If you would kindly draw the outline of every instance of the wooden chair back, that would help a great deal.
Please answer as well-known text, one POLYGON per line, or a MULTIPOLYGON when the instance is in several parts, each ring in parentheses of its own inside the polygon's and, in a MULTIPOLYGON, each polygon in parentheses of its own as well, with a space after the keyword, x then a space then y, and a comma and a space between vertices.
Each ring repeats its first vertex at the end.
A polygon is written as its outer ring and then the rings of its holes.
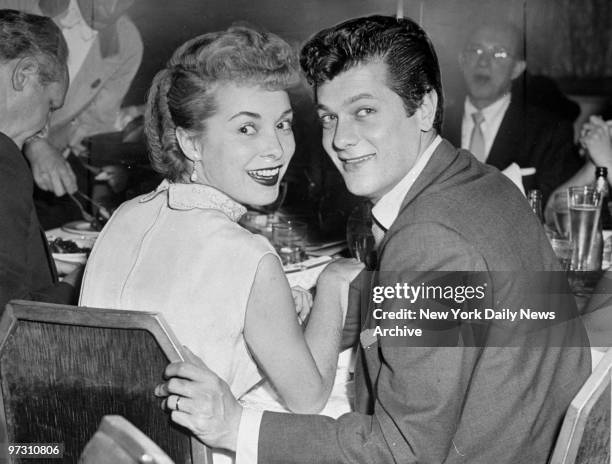
POLYGON ((87 444, 80 457, 79 464, 174 464, 167 454, 148 437, 123 417, 115 415, 104 416, 97 431, 87 444))
MULTIPOLYGON (((13 300, 7 306, 0 320, 0 443, 62 443, 64 448, 64 463, 76 463, 81 452, 105 415, 122 415, 161 447, 166 454, 178 464, 207 464, 212 461, 208 450, 186 430, 172 423, 167 413, 160 408, 160 400, 154 396, 154 387, 163 380, 163 371, 169 362, 183 360, 182 348, 160 315, 152 313, 66 306, 13 300)), ((11 456, 4 456, 9 463, 15 462, 11 456)), ((4 447, 0 454, 7 453, 4 447)))
POLYGON ((612 358, 612 348, 604 356, 571 403, 566 415, 551 458, 550 464, 609 464, 611 453, 610 449, 612 406, 611 400, 612 358))

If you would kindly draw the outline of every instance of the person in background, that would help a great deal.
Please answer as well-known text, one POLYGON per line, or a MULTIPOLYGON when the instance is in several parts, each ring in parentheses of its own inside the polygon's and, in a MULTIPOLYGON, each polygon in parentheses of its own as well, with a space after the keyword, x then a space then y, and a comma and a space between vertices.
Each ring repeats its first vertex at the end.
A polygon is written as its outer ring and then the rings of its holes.
POLYGON ((73 305, 81 271, 76 269, 65 277, 62 283, 58 283, 57 272, 38 220, 32 197, 33 189, 32 174, 21 151, 22 146, 33 136, 43 129, 51 113, 62 107, 68 83, 66 62, 67 56, 67 46, 59 28, 48 18, 11 10, 0 10, 0 230, 0 306, 2 310, 10 299, 32 299, 73 305))
POLYGON ((468 93, 460 103, 446 107, 443 135, 455 145, 471 151, 478 160, 504 170, 515 164, 520 171, 514 168, 522 177, 522 183, 525 191, 535 188, 541 190, 544 204, 554 189, 570 176, 579 165, 573 142, 573 129, 570 122, 528 102, 517 86, 511 91, 513 82, 524 73, 526 66, 520 31, 513 25, 506 23, 493 23, 478 27, 469 37, 459 57, 459 61, 468 93))
MULTIPOLYGON (((402 298, 375 299, 376 293, 404 285, 443 285, 441 275, 466 282, 474 272, 487 281, 486 299, 477 304, 500 308, 533 303, 526 295, 540 295, 551 301, 556 290, 569 291, 567 281, 561 270, 542 227, 519 192, 501 172, 476 160, 469 152, 454 147, 439 136, 443 110, 443 97, 438 59, 429 38, 419 25, 407 18, 376 16, 353 19, 317 33, 302 49, 300 64, 314 87, 324 147, 352 193, 371 200, 378 259, 371 274, 354 281, 351 302, 345 329, 359 345, 355 370, 356 410, 334 419, 320 416, 254 412, 239 405, 226 385, 194 356, 184 363, 171 363, 164 372, 168 380, 155 388, 165 407, 180 402, 181 411, 171 410, 171 420, 190 429, 203 442, 237 451, 237 463, 469 463, 473 464, 547 462, 568 405, 589 374, 590 362, 587 338, 577 319, 527 335, 509 321, 470 328, 461 322, 445 330, 429 329, 427 321, 391 320, 406 307, 430 308, 441 304, 435 296, 417 298, 412 307, 402 298), (398 327, 421 328, 430 335, 422 339, 406 334, 383 334, 398 327), (552 289, 537 277, 549 276, 561 286, 552 289), (442 333, 454 336, 445 343, 435 342, 442 333), (500 344, 495 334, 511 340, 511 346, 500 344)), ((562 297, 565 302, 575 311, 574 300, 562 297)))
MULTIPOLYGON (((82 145, 83 139, 94 134, 117 131, 117 123, 123 119, 121 104, 140 65, 143 51, 142 39, 136 27, 125 13, 134 0, 0 0, 0 8, 10 8, 51 17, 60 27, 69 47, 68 68, 70 83, 64 107, 50 117, 48 130, 29 140, 24 147, 24 152, 30 163, 37 187, 35 199, 41 223, 45 229, 56 227, 68 221, 81 218, 79 210, 65 194, 72 194, 79 188, 86 193, 90 187, 88 179, 91 174, 72 155, 83 155, 86 148, 82 145)), ((108 182, 111 188, 121 188, 126 174, 114 166, 105 168, 97 174, 100 179, 108 182)))
POLYGON ((579 186, 592 184, 595 178, 595 169, 599 166, 608 168, 608 177, 612 172, 612 136, 611 132, 612 124, 612 120, 608 121, 604 121, 600 116, 592 115, 583 125, 580 132, 580 145, 584 149, 586 157, 585 163, 575 174, 556 189, 555 192, 561 191, 572 186, 579 186))

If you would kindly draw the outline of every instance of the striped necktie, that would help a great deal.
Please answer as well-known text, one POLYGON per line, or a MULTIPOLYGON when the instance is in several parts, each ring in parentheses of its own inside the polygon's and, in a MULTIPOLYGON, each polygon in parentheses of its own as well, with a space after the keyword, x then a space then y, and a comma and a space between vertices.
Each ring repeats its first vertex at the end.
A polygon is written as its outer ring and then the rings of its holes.
POLYGON ((484 162, 486 158, 484 138, 481 125, 484 120, 483 114, 479 111, 472 114, 472 116, 474 123, 474 127, 471 135, 470 142, 470 151, 479 161, 484 162))

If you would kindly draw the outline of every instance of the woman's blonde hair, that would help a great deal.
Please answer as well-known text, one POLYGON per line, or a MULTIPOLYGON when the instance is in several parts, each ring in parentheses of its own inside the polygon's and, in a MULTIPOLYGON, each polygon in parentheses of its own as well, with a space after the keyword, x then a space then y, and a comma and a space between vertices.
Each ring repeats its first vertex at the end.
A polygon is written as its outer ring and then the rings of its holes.
POLYGON ((188 176, 189 164, 178 143, 175 128, 180 127, 190 132, 205 133, 206 119, 215 113, 217 106, 213 91, 218 84, 229 83, 251 86, 260 86, 268 90, 285 90, 300 81, 296 55, 290 45, 274 34, 256 31, 246 27, 233 27, 225 31, 205 34, 190 40, 176 50, 164 69, 156 74, 149 91, 145 113, 145 130, 152 167, 171 181, 183 182, 188 176))

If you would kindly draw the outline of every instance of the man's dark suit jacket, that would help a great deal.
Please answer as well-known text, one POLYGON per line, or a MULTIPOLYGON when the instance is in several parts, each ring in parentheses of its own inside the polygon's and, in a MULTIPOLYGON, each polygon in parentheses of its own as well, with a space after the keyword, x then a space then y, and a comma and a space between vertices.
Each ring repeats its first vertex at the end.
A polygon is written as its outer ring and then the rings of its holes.
POLYGON ((76 294, 73 287, 65 283, 58 283, 55 267, 37 217, 32 196, 33 192, 33 179, 28 165, 21 152, 12 140, 4 134, 0 132, 0 313, 10 299, 32 299, 67 304, 75 302, 76 294))
MULTIPOLYGON (((590 354, 588 348, 575 347, 588 345, 583 328, 575 324, 562 325, 560 336, 576 345, 570 348, 533 346, 519 343, 512 347, 426 347, 391 346, 371 334, 377 322, 383 326, 394 325, 397 321, 373 321, 373 306, 370 301, 361 315, 361 341, 355 375, 356 410, 335 420, 324 416, 264 413, 260 429, 258 453, 260 463, 454 463, 487 464, 546 463, 567 406, 590 372, 590 354)), ((417 284, 428 278, 428 271, 481 271, 490 276, 487 304, 502 306, 524 300, 525 294, 534 290, 526 272, 558 270, 558 265, 542 228, 519 191, 498 170, 480 163, 470 154, 443 140, 404 200, 398 216, 379 246, 379 259, 370 285, 392 285, 403 280, 417 284), (515 271, 500 274, 487 271, 515 271)), ((389 300, 382 304, 383 309, 391 311, 406 307, 403 301, 389 300)), ((536 292, 548 290, 536 287, 536 292)))
MULTIPOLYGON (((523 177, 523 185, 526 191, 536 188, 542 191, 544 205, 553 190, 570 177, 578 170, 582 163, 577 154, 573 141, 573 128, 570 123, 545 110, 526 103, 519 98, 512 98, 509 106, 503 118, 486 162, 502 171, 514 161, 522 168, 533 167, 537 169, 535 175, 523 177)), ((461 129, 463 114, 463 99, 446 107, 442 135, 456 146, 461 146, 461 129)))

